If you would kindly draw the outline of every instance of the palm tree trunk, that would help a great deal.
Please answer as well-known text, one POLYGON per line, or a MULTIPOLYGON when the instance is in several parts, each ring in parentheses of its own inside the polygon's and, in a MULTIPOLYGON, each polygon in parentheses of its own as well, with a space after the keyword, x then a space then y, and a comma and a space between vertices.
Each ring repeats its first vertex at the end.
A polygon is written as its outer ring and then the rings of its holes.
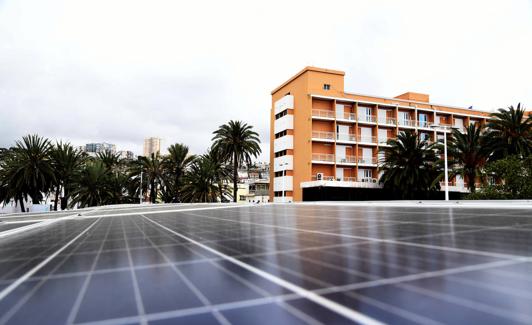
POLYGON ((57 211, 59 195, 60 189, 60 185, 58 184, 56 188, 55 194, 54 207, 54 211, 57 211))
POLYGON ((237 154, 236 151, 233 155, 233 165, 234 169, 233 174, 233 202, 237 203, 237 193, 238 187, 237 189, 238 179, 238 167, 237 154))
POLYGON ((467 175, 468 177, 468 188, 469 186, 470 193, 475 193, 476 190, 475 185, 475 179, 476 173, 472 173, 467 175))
POLYGON ((19 199, 21 210, 21 212, 26 212, 24 204, 24 201, 22 197, 19 199))

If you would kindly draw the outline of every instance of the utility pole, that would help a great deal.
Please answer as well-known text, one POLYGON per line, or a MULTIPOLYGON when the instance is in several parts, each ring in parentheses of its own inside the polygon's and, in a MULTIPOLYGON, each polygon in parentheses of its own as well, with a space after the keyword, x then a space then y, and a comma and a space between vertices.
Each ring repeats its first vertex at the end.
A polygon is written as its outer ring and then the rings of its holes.
POLYGON ((141 168, 140 179, 140 193, 139 202, 140 200, 139 204, 142 204, 143 199, 142 194, 143 196, 142 192, 143 178, 143 172, 141 168))

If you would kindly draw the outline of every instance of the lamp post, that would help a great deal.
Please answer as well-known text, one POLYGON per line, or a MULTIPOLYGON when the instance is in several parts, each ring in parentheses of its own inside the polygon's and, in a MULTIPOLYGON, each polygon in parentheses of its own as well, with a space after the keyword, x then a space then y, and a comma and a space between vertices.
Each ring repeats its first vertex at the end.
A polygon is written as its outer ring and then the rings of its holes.
POLYGON ((441 130, 444 134, 444 171, 445 193, 445 201, 449 201, 449 196, 448 175, 448 167, 447 146, 447 133, 454 129, 455 127, 444 125, 434 124, 432 124, 429 126, 437 131, 441 130))
POLYGON ((143 172, 141 168, 140 179, 140 191, 139 200, 139 204, 142 204, 142 190, 143 176, 143 172))

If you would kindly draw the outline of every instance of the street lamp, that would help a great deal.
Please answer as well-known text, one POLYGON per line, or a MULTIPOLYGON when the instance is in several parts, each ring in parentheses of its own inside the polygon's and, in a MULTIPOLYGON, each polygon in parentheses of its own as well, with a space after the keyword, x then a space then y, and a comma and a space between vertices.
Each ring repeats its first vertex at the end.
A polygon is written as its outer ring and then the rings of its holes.
POLYGON ((444 171, 445 193, 445 201, 449 201, 448 175, 447 148, 447 133, 449 133, 452 129, 456 129, 456 127, 449 126, 447 125, 431 124, 430 127, 435 130, 444 132, 444 171))

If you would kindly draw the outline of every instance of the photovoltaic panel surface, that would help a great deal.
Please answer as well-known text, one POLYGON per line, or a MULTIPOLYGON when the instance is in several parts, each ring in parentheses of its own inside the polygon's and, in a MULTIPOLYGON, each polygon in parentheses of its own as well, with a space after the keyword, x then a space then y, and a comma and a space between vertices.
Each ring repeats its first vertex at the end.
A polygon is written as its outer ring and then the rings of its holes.
POLYGON ((531 209, 434 207, 402 207, 292 204, 244 206, 218 205, 163 205, 128 207, 106 207, 83 211, 83 216, 64 217, 57 222, 18 235, 0 239, 0 324, 322 324, 365 323, 422 324, 465 323, 532 324, 532 213, 531 209))

